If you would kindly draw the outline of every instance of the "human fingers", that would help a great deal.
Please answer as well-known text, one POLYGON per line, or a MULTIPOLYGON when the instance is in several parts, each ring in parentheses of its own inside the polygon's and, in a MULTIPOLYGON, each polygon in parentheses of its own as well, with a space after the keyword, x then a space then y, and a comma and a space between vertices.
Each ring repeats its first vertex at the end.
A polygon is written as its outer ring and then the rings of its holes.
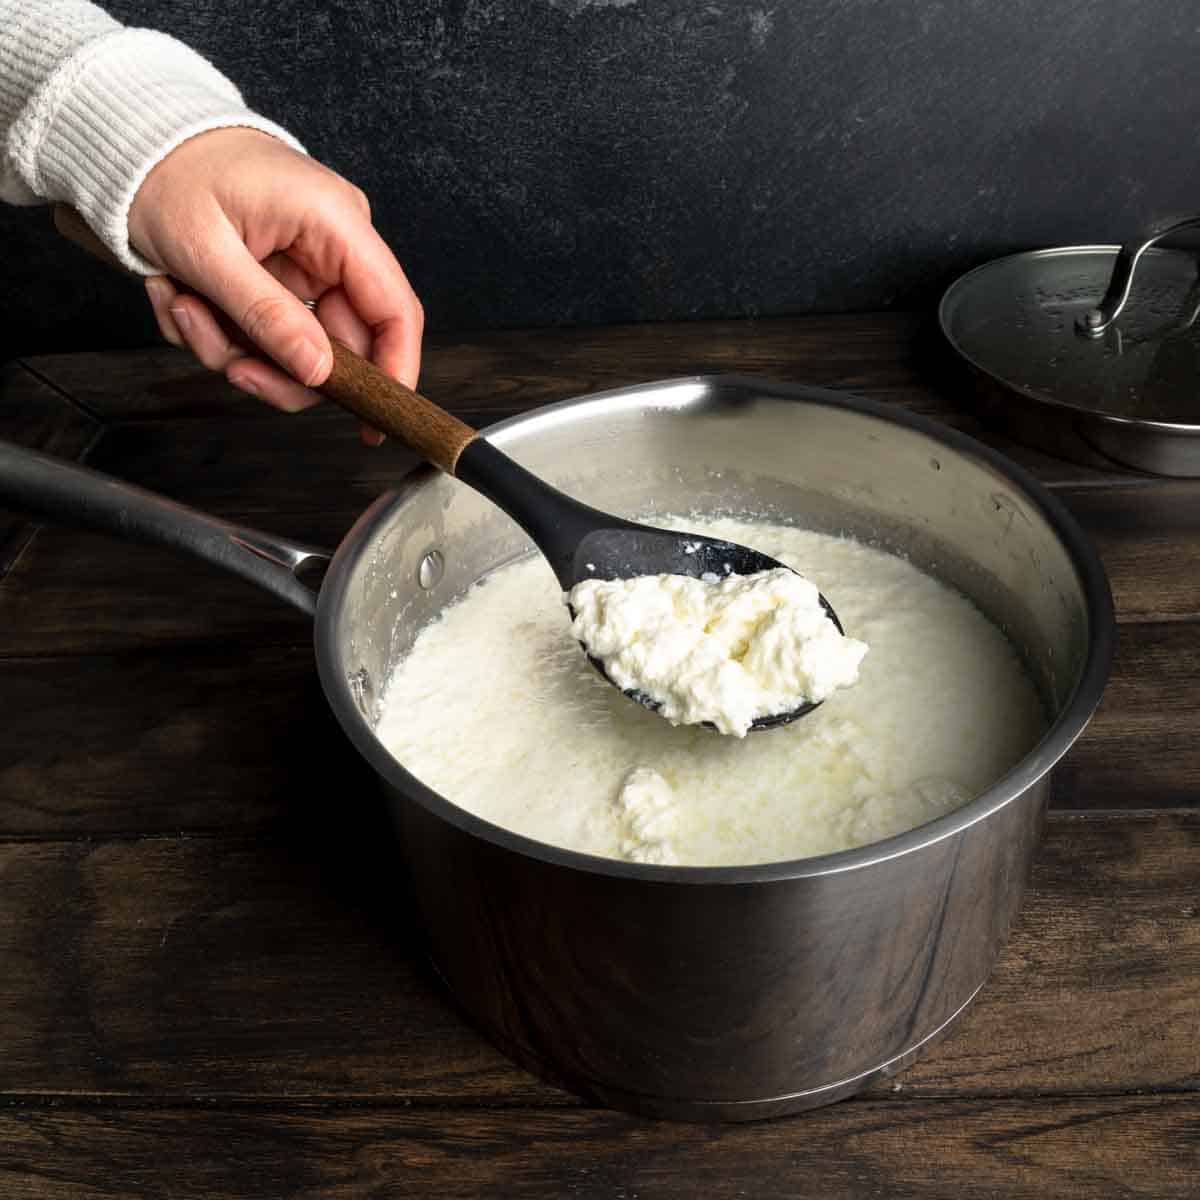
POLYGON ((354 311, 372 333, 371 359, 383 370, 412 388, 416 388, 420 367, 421 341, 424 325, 423 309, 400 265, 389 248, 368 220, 364 220, 348 246, 340 283, 354 311))
POLYGON ((351 305, 343 289, 335 287, 325 292, 315 304, 314 310, 321 324, 331 338, 336 339, 362 357, 370 358, 373 337, 370 330, 351 305))
POLYGON ((325 381, 333 362, 327 336, 314 315, 253 256, 232 227, 224 224, 209 232, 202 267, 194 267, 185 281, 196 287, 218 306, 247 338, 300 383, 310 387, 325 381))
MULTIPOLYGON (((237 339, 228 336, 227 321, 193 296, 186 306, 179 304, 183 320, 188 324, 191 348, 205 365, 216 370, 224 370, 228 381, 237 388, 283 411, 298 412, 317 404, 320 397, 274 365, 247 353, 237 339)), ((371 333, 351 309, 343 293, 335 289, 326 292, 320 303, 320 320, 330 333, 362 355, 370 354, 371 333)), ((274 255, 263 264, 266 270, 277 280, 299 295, 320 289, 321 283, 283 255, 274 255)), ((363 426, 364 442, 379 445, 384 436, 368 426, 363 426)))
MULTIPOLYGON (((226 377, 233 386, 283 411, 298 412, 317 404, 321 398, 316 392, 304 387, 276 366, 251 355, 237 356, 233 342, 226 377)), ((368 354, 371 340, 370 332, 354 313, 343 294, 336 289, 325 293, 317 307, 321 322, 329 333, 360 354, 368 354)), ((277 263, 269 263, 268 268, 276 278, 308 291, 316 285, 312 282, 298 279, 277 263)), ((362 427, 363 441, 369 445, 379 445, 384 439, 383 434, 364 423, 362 427)))
POLYGON ((388 373, 414 384, 418 373, 423 313, 402 270, 371 224, 369 205, 362 192, 333 172, 263 133, 237 129, 210 131, 184 142, 150 172, 134 199, 129 215, 130 241, 142 254, 212 301, 217 327, 200 315, 193 336, 204 362, 238 367, 230 376, 266 397, 293 408, 310 398, 289 388, 287 397, 274 390, 282 381, 252 354, 239 360, 234 348, 243 338, 227 324, 222 342, 219 327, 227 316, 245 338, 305 385, 320 385, 332 365, 332 351, 322 326, 291 294, 312 299, 343 283, 348 302, 342 314, 357 320, 335 332, 367 354, 388 373), (357 337, 362 326, 370 336, 369 344, 357 337))
MULTIPOLYGON (((373 338, 371 332, 352 307, 344 291, 340 287, 331 289, 324 294, 316 305, 318 318, 331 337, 336 339, 362 357, 370 357, 373 338)), ((379 446, 385 439, 385 434, 364 422, 360 426, 360 434, 364 445, 379 446)))
POLYGON ((223 371, 235 361, 246 356, 247 349, 231 339, 208 303, 201 297, 188 293, 177 293, 168 310, 168 314, 184 343, 203 365, 211 370, 223 371))
POLYGON ((183 347, 184 341, 169 310, 177 295, 177 291, 166 276, 148 276, 145 281, 145 287, 150 304, 161 334, 168 343, 177 347, 183 347))
POLYGON ((297 412, 302 411, 320 402, 320 396, 315 392, 297 383, 295 379, 273 364, 251 356, 236 359, 225 371, 227 380, 235 387, 284 412, 297 412))
POLYGON ((330 190, 339 177, 267 135, 251 130, 213 130, 184 141, 149 173, 131 203, 128 220, 130 241, 144 256, 163 265, 180 283, 210 299, 264 353, 307 386, 324 380, 332 361, 327 338, 313 315, 258 261, 292 245, 304 224, 308 190, 330 190))
POLYGON ((288 253, 284 251, 270 254, 261 261, 261 266, 288 290, 301 299, 306 306, 312 308, 323 294, 330 288, 330 282, 307 270, 288 253))
POLYGON ((224 372, 230 384, 282 411, 296 412, 315 404, 319 398, 280 369, 249 354, 245 347, 229 336, 219 317, 204 300, 194 295, 177 293, 168 315, 180 332, 184 342, 201 363, 211 370, 224 372))

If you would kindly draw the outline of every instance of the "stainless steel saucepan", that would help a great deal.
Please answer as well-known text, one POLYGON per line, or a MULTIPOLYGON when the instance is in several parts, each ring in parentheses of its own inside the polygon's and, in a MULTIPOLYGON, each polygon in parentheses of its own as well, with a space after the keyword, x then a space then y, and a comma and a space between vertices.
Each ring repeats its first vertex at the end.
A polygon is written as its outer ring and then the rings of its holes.
POLYGON ((902 1067, 960 1016, 986 980, 1018 907, 1042 823, 1051 770, 1083 730, 1102 696, 1114 640, 1113 606, 1102 566, 1074 520, 1050 493, 1001 455, 951 430, 888 406, 825 391, 734 377, 696 377, 619 390, 557 404, 490 428, 487 438, 523 465, 590 504, 635 518, 652 512, 741 511, 857 537, 902 554, 967 595, 1008 634, 1037 682, 1052 721, 1045 737, 1007 776, 959 811, 874 845, 812 859, 735 868, 666 867, 606 860, 543 845, 479 820, 420 783, 373 735, 380 688, 421 627, 483 574, 530 549, 522 530, 480 496, 431 468, 420 469, 374 503, 344 538, 315 594, 300 576, 329 557, 324 551, 218 521, 103 476, 13 447, 0 447, 0 504, 190 551, 237 572, 315 616, 314 645, 323 690, 342 727, 382 781, 436 967, 457 999, 494 1041, 527 1067, 603 1103, 670 1118, 739 1120, 777 1115, 837 1100, 902 1067))

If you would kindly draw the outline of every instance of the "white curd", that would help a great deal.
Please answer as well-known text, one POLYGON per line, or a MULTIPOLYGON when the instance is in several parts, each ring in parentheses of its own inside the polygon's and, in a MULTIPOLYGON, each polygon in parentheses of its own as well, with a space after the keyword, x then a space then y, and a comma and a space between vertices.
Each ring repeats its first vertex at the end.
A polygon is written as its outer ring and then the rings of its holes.
POLYGON ((789 725, 733 739, 699 726, 675 726, 626 698, 589 665, 573 635, 553 573, 538 555, 493 572, 421 633, 385 688, 377 734, 398 760, 427 785, 481 818, 546 843, 633 862, 733 865, 801 858, 877 841, 955 809, 1002 776, 1035 744, 1046 724, 1035 690, 1007 640, 971 603, 903 560, 852 541, 776 525, 690 518, 680 526, 750 546, 819 581, 848 633, 870 645, 855 685, 830 696, 817 710, 789 725))
POLYGON ((719 732, 744 738, 756 718, 785 713, 811 701, 823 701, 836 690, 856 683, 866 644, 843 635, 821 606, 818 587, 792 570, 779 568, 748 575, 706 579, 664 573, 617 580, 583 580, 567 596, 575 615, 571 630, 623 690, 641 691, 659 704, 658 714, 673 724, 711 723, 719 732))

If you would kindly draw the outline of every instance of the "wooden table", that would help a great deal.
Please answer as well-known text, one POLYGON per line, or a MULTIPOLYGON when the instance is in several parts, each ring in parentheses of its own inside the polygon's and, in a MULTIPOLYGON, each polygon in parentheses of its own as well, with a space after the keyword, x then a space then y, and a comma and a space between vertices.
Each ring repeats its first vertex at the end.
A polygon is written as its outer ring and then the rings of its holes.
MULTIPOLYGON (((847 1103, 751 1127, 663 1124, 593 1108, 515 1068, 463 1021, 424 967, 397 892, 387 829, 368 777, 335 728, 316 686, 306 620, 244 582, 158 550, 0 517, 0 1197, 640 1197, 1000 1197, 1197 1196, 1200 1192, 1200 646, 1200 484, 1099 473, 1005 446, 1057 490, 1095 538, 1109 571, 1121 619, 1119 650, 1103 709, 1057 775, 1052 815, 1023 913, 989 986, 956 1031, 907 1072, 847 1103)), ((177 353, 40 357, 3 368, 0 435, 80 460, 214 513, 330 545, 412 458, 401 447, 362 448, 352 421, 330 406, 285 418, 236 395, 177 353)), ((424 389, 476 424, 583 391, 700 371, 735 371, 860 391, 980 432, 952 387, 935 386, 917 318, 872 316, 435 338, 427 349, 424 389)))

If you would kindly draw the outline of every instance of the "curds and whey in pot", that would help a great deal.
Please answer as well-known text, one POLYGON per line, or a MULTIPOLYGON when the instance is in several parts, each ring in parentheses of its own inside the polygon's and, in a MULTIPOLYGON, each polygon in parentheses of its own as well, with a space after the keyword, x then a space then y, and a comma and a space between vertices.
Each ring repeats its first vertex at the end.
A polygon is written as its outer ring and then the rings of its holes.
MULTIPOLYGON (((789 622, 803 621, 808 658, 787 668, 820 691, 821 707, 791 724, 738 737, 691 724, 675 725, 625 697, 587 664, 564 611, 563 597, 548 565, 537 554, 501 568, 484 578, 421 633, 386 685, 377 734, 392 754, 428 787, 481 818, 541 842, 601 856, 658 864, 726 866, 790 860, 859 846, 905 831, 961 806, 1008 772, 1038 741, 1047 724, 1036 691, 1010 643, 968 600, 901 558, 847 539, 765 522, 690 518, 677 527, 751 546, 800 572, 809 591, 777 578, 774 598, 735 578, 695 598, 695 605, 722 603, 738 617, 723 647, 739 668, 746 655, 746 614, 784 608, 789 622), (818 594, 808 579, 817 580, 850 638, 825 630, 820 610, 797 616, 818 594)), ((768 646, 754 672, 760 678, 779 678, 780 645, 768 646)), ((744 733, 753 707, 741 706, 729 719, 727 733, 744 733)), ((637 585, 651 592, 639 612, 664 602, 664 584, 637 585)), ((601 589, 588 598, 621 600, 620 589, 601 589)))

